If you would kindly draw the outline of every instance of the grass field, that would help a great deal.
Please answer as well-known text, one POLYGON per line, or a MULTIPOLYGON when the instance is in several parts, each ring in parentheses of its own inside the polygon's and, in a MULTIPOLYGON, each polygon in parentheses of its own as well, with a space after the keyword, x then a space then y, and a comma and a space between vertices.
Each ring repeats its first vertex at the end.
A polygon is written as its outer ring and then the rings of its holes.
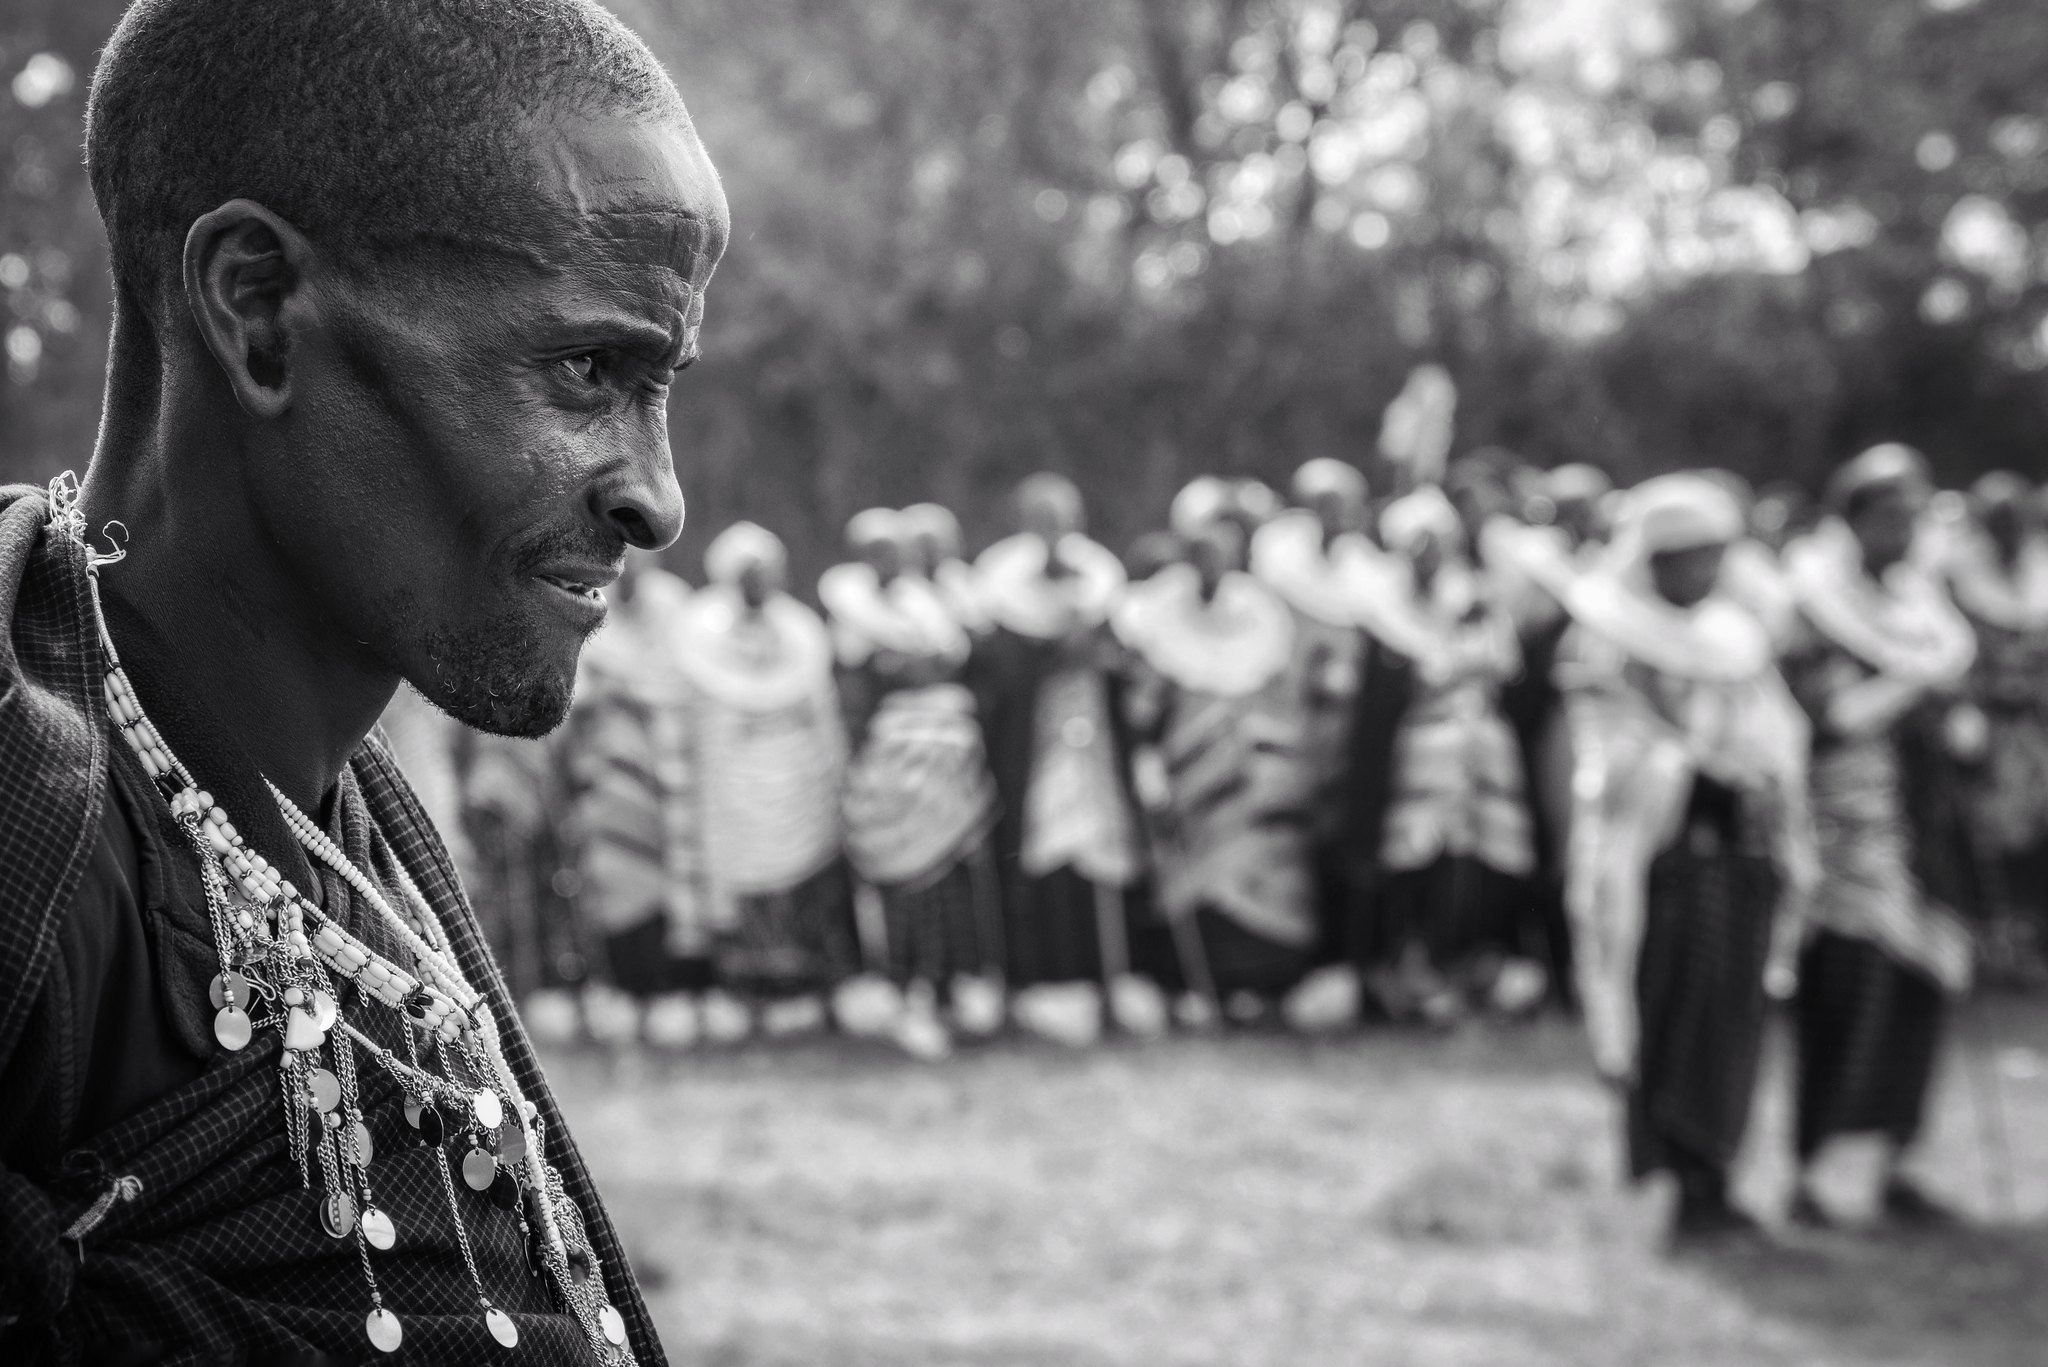
MULTIPOLYGON (((1971 1013, 1947 1062, 1926 1168, 1929 1184, 1982 1221, 1957 1232, 1802 1235, 1673 1258, 1660 1248, 1664 1193, 1621 1189, 1610 1099, 1589 1078, 1575 1032, 1562 1023, 1432 1038, 1387 1033, 1316 1044, 1265 1034, 1068 1053, 1018 1042, 926 1068, 858 1044, 830 1041, 667 1058, 558 1054, 550 1070, 645 1280, 672 1362, 717 1367, 1188 1366, 1639 1367, 1987 1367, 2048 1361, 2048 1009, 1997 1002, 1971 1013), (2011 1138, 2015 1179, 2008 1193, 1995 1182, 1981 1123, 1994 1098, 2011 1138)), ((1775 1040, 1740 1187, 1753 1204, 1774 1210, 1786 1183, 1783 1039, 1775 1040)))

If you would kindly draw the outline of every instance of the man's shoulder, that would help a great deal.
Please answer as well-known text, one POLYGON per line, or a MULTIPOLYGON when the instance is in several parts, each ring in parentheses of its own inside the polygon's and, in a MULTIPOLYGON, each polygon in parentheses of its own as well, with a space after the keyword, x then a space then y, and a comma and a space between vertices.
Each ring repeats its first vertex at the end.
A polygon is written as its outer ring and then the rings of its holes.
MULTIPOLYGON (((0 851, 0 971, 16 982, 32 981, 48 962, 56 919, 69 904, 93 847, 105 802, 110 739, 98 700, 102 682, 82 545, 50 532, 49 501, 43 491, 26 486, 0 486, 0 613, 6 616, 7 635, 0 645, 0 851)), ((0 1056, 4 1054, 23 1023, 26 993, 0 995, 0 1056)))

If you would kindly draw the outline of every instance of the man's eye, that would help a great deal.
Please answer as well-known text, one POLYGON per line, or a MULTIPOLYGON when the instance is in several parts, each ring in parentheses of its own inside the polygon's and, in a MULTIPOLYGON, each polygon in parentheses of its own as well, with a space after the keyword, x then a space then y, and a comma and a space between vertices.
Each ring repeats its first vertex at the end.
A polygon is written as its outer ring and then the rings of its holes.
POLYGON ((596 352, 580 354, 565 358, 559 363, 575 378, 586 383, 595 383, 599 359, 596 352))

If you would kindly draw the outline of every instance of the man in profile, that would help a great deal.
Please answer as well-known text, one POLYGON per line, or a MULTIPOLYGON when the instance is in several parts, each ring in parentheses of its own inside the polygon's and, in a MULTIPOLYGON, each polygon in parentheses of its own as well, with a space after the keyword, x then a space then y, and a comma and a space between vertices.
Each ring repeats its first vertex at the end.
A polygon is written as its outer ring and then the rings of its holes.
POLYGON ((508 736, 545 733, 567 710, 578 654, 627 549, 668 545, 683 519, 665 425, 669 383, 695 357, 705 287, 728 238, 725 199, 674 85, 641 43, 591 0, 137 0, 108 44, 93 83, 86 152, 114 263, 115 305, 103 424, 84 484, 0 492, 0 1047, 0 1358, 8 1362, 418 1362, 655 1363, 663 1356, 614 1232, 518 1023, 440 843, 372 727, 401 682, 469 725, 508 736))

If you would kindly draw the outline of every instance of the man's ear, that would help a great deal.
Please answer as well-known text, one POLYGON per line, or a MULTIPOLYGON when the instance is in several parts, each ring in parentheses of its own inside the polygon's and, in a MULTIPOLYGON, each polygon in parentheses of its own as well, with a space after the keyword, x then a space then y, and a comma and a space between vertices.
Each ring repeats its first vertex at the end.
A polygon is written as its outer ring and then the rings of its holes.
POLYGON ((256 202, 235 198, 195 220, 184 246, 183 271, 186 299, 196 325, 243 409, 253 418, 277 418, 289 409, 292 399, 294 335, 307 321, 307 272, 314 254, 310 243, 296 228, 256 202))

